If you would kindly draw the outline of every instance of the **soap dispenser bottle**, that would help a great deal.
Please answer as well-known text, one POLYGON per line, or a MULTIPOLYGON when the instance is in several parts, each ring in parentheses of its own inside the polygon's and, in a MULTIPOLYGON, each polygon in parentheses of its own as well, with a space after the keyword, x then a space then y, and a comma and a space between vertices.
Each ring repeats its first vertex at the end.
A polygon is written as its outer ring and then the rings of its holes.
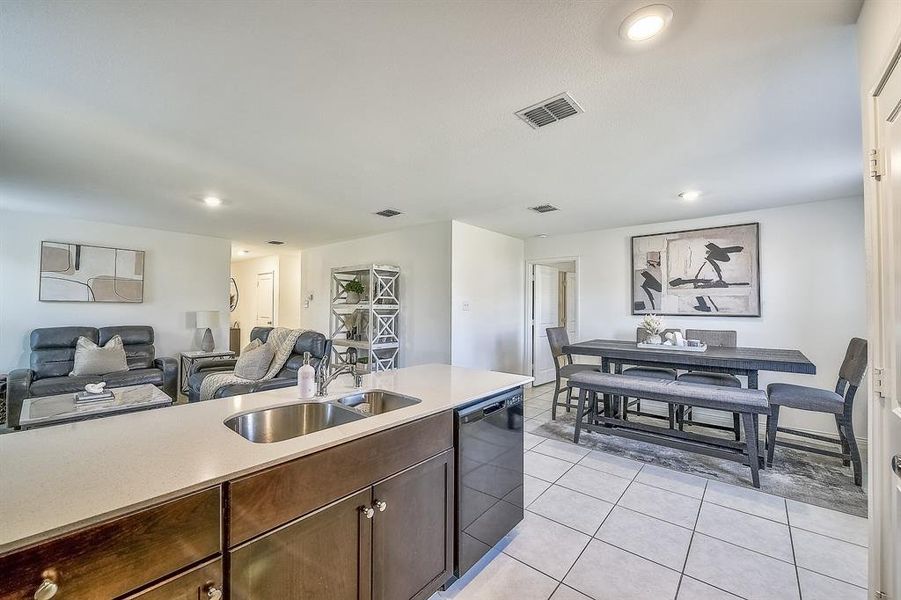
POLYGON ((298 388, 299 398, 304 399, 312 399, 315 395, 315 379, 316 373, 314 368, 310 363, 311 356, 309 352, 304 352, 304 365, 298 371, 298 388))

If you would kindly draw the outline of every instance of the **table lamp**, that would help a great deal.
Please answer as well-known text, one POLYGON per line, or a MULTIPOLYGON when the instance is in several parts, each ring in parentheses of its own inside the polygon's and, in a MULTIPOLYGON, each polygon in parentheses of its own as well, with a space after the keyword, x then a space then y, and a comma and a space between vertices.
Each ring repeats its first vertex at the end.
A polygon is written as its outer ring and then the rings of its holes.
POLYGON ((213 352, 215 345, 211 329, 219 327, 219 311, 196 311, 196 329, 205 329, 202 337, 201 348, 204 352, 213 352))

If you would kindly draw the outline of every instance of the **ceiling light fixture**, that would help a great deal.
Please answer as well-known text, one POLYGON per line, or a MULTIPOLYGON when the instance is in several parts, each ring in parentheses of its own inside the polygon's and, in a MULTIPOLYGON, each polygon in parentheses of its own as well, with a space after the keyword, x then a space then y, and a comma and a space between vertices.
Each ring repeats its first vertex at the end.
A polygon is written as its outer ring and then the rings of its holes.
POLYGON ((247 255, 251 252, 248 250, 241 250, 240 253, 242 255, 247 255))
POLYGON ((686 201, 691 202, 697 200, 701 196, 701 192, 696 190, 688 190, 680 193, 679 197, 686 201))
POLYGON ((625 19, 620 27, 620 36, 628 41, 639 42, 649 40, 663 31, 669 24, 673 17, 673 10, 669 6, 661 4, 655 4, 640 9, 632 13, 625 19))
POLYGON ((222 202, 221 198, 213 195, 207 195, 203 197, 203 203, 208 207, 214 208, 221 206, 222 202))
POLYGON ((547 238, 548 236, 548 234, 541 233, 543 234, 537 234, 536 238, 547 238))

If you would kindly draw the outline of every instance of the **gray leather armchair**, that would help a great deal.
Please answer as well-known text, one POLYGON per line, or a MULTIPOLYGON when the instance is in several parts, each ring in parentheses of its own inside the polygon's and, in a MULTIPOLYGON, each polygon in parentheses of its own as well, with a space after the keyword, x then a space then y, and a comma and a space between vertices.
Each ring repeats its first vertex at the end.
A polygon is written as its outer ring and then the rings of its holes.
POLYGON ((82 327, 59 327, 34 329, 30 337, 30 368, 14 370, 9 374, 7 388, 8 426, 18 427, 23 402, 26 398, 47 396, 80 391, 88 383, 106 382, 109 389, 142 384, 153 384, 176 400, 177 360, 167 357, 155 358, 154 329, 148 326, 119 326, 102 328, 82 327), (115 335, 119 335, 123 342, 129 369, 125 371, 105 375, 69 376, 73 368, 76 342, 82 336, 101 345, 105 344, 115 335))
MULTIPOLYGON (((311 352, 311 364, 318 372, 328 368, 332 342, 322 333, 306 330, 298 339, 291 355, 284 366, 274 378, 263 381, 223 386, 217 390, 214 397, 219 398, 288 387, 297 384, 297 371, 303 364, 305 352, 311 352)), ((188 376, 188 402, 200 401, 200 390, 204 378, 211 373, 233 371, 236 360, 211 359, 196 362, 188 376)), ((273 327, 256 327, 251 330, 250 339, 266 342, 273 327)))

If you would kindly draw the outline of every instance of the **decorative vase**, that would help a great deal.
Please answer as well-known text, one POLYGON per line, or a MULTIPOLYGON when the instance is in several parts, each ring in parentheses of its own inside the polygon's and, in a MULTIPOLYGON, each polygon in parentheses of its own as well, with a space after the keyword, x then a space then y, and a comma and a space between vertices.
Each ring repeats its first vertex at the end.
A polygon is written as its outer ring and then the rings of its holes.
POLYGON ((356 292, 346 291, 346 302, 349 304, 356 304, 360 302, 361 298, 360 294, 356 292))
POLYGON ((662 344, 662 337, 658 334, 651 334, 646 337, 644 341, 647 344, 658 345, 662 344))
POLYGON ((201 347, 202 351, 207 352, 212 352, 214 349, 214 341, 212 333, 210 328, 206 328, 203 334, 201 343, 201 347))

